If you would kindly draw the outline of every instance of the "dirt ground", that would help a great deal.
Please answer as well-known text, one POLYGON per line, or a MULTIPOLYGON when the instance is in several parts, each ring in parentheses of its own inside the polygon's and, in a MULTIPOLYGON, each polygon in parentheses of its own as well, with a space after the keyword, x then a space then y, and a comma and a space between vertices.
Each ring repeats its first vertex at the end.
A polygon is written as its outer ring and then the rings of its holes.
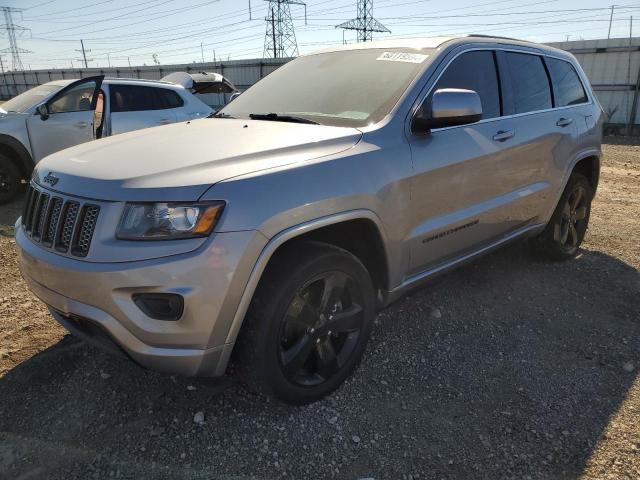
POLYGON ((0 208, 0 479, 76 478, 230 478, 521 479, 640 479, 640 145, 606 144, 602 178, 584 247, 577 259, 557 265, 532 258, 522 243, 497 252, 457 271, 381 313, 361 367, 336 394, 316 404, 299 408, 287 407, 247 393, 231 379, 195 380, 168 376, 140 369, 127 361, 108 356, 70 336, 49 316, 44 306, 27 291, 18 271, 12 225, 19 213, 20 202, 0 208), (204 423, 193 422, 201 411, 204 423))

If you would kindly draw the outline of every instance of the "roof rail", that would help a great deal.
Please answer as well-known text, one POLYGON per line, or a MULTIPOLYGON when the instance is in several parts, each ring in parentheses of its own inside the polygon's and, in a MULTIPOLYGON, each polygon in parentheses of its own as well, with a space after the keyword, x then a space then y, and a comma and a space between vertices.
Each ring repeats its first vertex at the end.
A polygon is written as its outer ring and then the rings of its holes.
POLYGON ((490 38, 507 40, 524 42, 529 43, 534 43, 525 40, 509 37, 492 35, 482 34, 477 34, 472 33, 464 35, 467 37, 471 37, 490 38))

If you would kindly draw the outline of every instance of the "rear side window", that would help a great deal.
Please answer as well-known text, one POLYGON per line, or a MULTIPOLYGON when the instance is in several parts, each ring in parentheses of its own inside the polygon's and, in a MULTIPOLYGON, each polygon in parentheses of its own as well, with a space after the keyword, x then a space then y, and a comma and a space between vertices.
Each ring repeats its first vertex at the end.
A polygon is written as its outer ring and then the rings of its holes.
POLYGON ((476 91, 480 96, 483 110, 483 119, 495 118, 501 115, 500 90, 494 53, 490 51, 475 51, 462 54, 451 63, 437 82, 433 91, 446 88, 456 88, 472 90, 476 91))
POLYGON ((183 105, 183 102, 179 95, 171 90, 155 87, 131 85, 110 85, 110 104, 112 112, 124 112, 154 110, 159 110, 179 107, 183 105))
POLYGON ((588 101, 584 87, 574 67, 568 62, 559 59, 547 58, 547 63, 553 84, 556 103, 556 107, 561 107, 580 104, 588 101))
POLYGON ((510 52, 506 52, 506 58, 507 66, 510 76, 513 93, 514 109, 516 114, 548 109, 552 108, 552 99, 548 76, 541 57, 536 55, 510 52))
POLYGON ((159 97, 160 103, 165 108, 177 108, 183 106, 184 103, 182 99, 179 94, 172 90, 161 88, 157 88, 157 93, 159 97))

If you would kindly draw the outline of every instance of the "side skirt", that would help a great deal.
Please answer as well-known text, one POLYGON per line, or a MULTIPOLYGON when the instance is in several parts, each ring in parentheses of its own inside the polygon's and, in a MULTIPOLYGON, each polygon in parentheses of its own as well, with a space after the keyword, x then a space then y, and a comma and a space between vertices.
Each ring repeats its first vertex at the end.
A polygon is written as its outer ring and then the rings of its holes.
POLYGON ((384 308, 398 300, 412 291, 421 287, 428 283, 435 278, 457 267, 470 262, 481 256, 489 253, 497 249, 524 237, 532 236, 544 230, 545 224, 526 225, 497 240, 478 249, 448 261, 444 262, 412 276, 406 279, 402 284, 390 291, 383 292, 380 301, 380 308, 384 308))

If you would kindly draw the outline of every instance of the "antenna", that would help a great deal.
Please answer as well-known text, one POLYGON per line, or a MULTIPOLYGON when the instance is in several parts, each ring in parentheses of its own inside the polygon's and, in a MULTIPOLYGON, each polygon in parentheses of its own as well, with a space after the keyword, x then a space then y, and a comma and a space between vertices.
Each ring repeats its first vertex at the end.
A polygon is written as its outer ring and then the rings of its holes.
POLYGON ((382 33, 391 33, 391 31, 381 23, 373 17, 373 0, 358 0, 357 5, 357 18, 351 20, 336 26, 336 28, 341 28, 345 30, 356 30, 358 33, 358 42, 363 42, 372 41, 373 37, 373 32, 382 33))
POLYGON ((290 5, 299 5, 305 7, 305 19, 306 17, 306 4, 300 1, 288 0, 265 0, 269 2, 267 15, 265 19, 267 25, 264 46, 264 58, 276 58, 293 57, 298 55, 298 47, 290 11, 290 5))
POLYGON ((20 26, 13 23, 13 12, 22 12, 22 9, 2 6, 4 7, 0 7, 4 15, 5 22, 2 26, 7 32, 9 40, 9 47, 0 51, 3 53, 11 53, 12 57, 12 67, 14 71, 19 70, 23 70, 22 62, 20 57, 20 53, 32 53, 31 51, 18 47, 16 36, 16 30, 20 34, 30 29, 20 26))

